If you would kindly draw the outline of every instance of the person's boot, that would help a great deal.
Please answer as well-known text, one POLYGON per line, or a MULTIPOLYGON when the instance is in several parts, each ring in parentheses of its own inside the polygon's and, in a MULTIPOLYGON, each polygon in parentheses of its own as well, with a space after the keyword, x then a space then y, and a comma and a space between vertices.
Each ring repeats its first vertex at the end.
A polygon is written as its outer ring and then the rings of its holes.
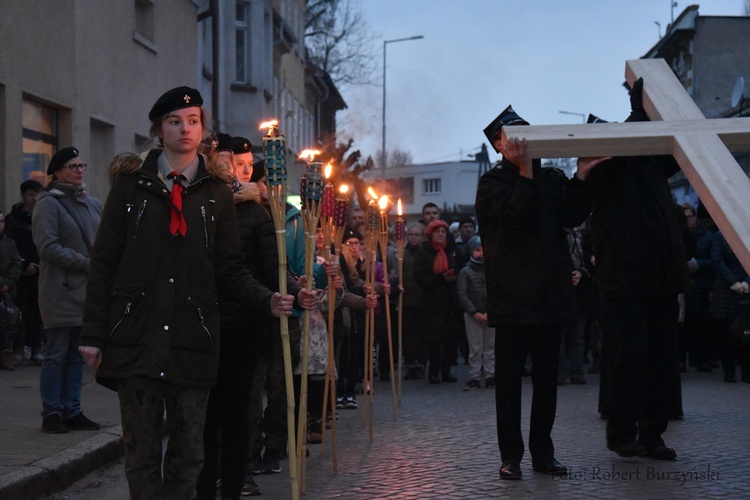
POLYGON ((441 374, 442 383, 443 382, 453 383, 457 382, 457 377, 451 374, 450 370, 443 370, 441 374))
POLYGON ((0 353, 0 367, 4 370, 13 371, 15 370, 14 359, 14 351, 6 349, 0 353))

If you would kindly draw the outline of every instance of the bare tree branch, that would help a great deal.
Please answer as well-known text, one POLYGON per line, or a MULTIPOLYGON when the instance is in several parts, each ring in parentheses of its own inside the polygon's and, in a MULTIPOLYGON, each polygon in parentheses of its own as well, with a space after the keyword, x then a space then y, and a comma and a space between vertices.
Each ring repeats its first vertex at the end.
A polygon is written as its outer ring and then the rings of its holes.
POLYGON ((308 0, 306 8, 306 44, 310 61, 330 75, 333 82, 338 86, 350 84, 374 84, 377 67, 377 63, 375 38, 361 12, 355 7, 356 3, 351 0, 308 0))

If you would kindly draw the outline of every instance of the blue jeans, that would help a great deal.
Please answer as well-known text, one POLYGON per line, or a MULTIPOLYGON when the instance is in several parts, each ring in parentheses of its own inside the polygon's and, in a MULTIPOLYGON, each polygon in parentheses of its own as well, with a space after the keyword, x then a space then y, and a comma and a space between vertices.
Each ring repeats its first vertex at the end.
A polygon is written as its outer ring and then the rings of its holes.
POLYGON ((57 413, 64 420, 74 417, 81 412, 80 406, 81 398, 82 375, 84 360, 78 350, 81 327, 46 328, 47 339, 40 377, 40 390, 43 406, 42 417, 57 413))

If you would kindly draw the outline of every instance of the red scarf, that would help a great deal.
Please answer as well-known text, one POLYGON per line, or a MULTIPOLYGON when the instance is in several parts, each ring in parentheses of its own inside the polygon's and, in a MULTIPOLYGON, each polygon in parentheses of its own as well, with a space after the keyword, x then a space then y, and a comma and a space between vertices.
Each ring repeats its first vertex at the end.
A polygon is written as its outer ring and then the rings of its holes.
POLYGON ((447 241, 442 243, 438 243, 433 241, 430 241, 431 246, 437 251, 433 266, 433 270, 434 274, 443 274, 448 271, 449 267, 447 255, 444 250, 446 246, 447 241))
POLYGON ((184 189, 182 182, 186 177, 174 171, 167 176, 167 178, 173 180, 173 186, 170 197, 171 204, 170 231, 173 235, 177 236, 179 235, 186 236, 187 226, 183 211, 183 206, 182 193, 184 189))

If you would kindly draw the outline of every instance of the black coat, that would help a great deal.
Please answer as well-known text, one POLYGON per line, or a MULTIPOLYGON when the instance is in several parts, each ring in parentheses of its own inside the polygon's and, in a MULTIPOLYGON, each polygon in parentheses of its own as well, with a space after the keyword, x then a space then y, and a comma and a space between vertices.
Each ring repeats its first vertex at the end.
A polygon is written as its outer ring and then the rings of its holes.
POLYGON ((664 296, 678 293, 684 289, 686 262, 680 229, 676 215, 682 215, 682 211, 676 212, 667 181, 679 168, 672 157, 616 157, 593 168, 586 181, 592 201, 591 243, 596 262, 597 283, 602 296, 608 299, 664 296))
POLYGON ((587 200, 582 182, 577 179, 568 180, 562 170, 541 167, 538 161, 534 161, 533 180, 520 176, 518 167, 504 159, 501 165, 484 174, 479 183, 475 207, 484 251, 488 299, 488 320, 490 327, 506 324, 529 325, 559 325, 569 320, 574 309, 574 296, 571 276, 572 264, 564 228, 579 225, 588 215, 587 200))
MULTIPOLYGON (((244 201, 235 204, 237 215, 237 227, 245 266, 255 278, 271 291, 278 291, 278 255, 277 251, 275 227, 270 215, 263 206, 253 201, 244 201)), ((254 308, 247 308, 235 300, 232 291, 219 283, 219 302, 221 326, 222 330, 240 330, 252 332, 253 336, 258 340, 272 327, 272 317, 254 308)))
POLYGON ((188 227, 186 236, 172 236, 169 231, 171 209, 168 189, 158 175, 157 159, 161 151, 152 149, 137 172, 117 176, 108 195, 92 253, 80 345, 102 348, 102 361, 96 372, 97 382, 113 389, 117 380, 140 376, 187 387, 208 388, 214 385, 218 371, 220 340, 217 284, 221 283, 246 307, 270 313, 271 292, 254 279, 244 265, 237 230, 237 216, 231 191, 225 184, 209 176, 202 156, 195 178, 183 191, 183 211, 188 227))
POLYGON ((713 236, 711 248, 711 259, 716 273, 712 299, 712 314, 715 319, 733 319, 736 311, 736 304, 740 296, 730 290, 731 285, 737 282, 748 281, 750 278, 742 266, 723 235, 717 231, 713 236))
MULTIPOLYGON (((39 264, 40 261, 38 253, 33 241, 31 226, 32 214, 24 211, 20 203, 13 206, 11 212, 5 216, 5 232, 15 241, 19 254, 23 260, 23 270, 25 271, 29 264, 34 263, 39 264)), ((36 281, 38 275, 34 275, 32 280, 36 281)))
MULTIPOLYGON (((426 340, 439 338, 443 329, 452 327, 453 312, 457 306, 456 281, 448 282, 442 274, 434 274, 434 262, 437 256, 437 250, 428 242, 424 242, 415 256, 413 274, 415 283, 421 288, 423 301, 422 308, 424 321, 427 327, 423 332, 430 337, 426 340)), ((448 268, 457 274, 457 258, 455 245, 449 242, 445 249, 448 262, 448 268)))

